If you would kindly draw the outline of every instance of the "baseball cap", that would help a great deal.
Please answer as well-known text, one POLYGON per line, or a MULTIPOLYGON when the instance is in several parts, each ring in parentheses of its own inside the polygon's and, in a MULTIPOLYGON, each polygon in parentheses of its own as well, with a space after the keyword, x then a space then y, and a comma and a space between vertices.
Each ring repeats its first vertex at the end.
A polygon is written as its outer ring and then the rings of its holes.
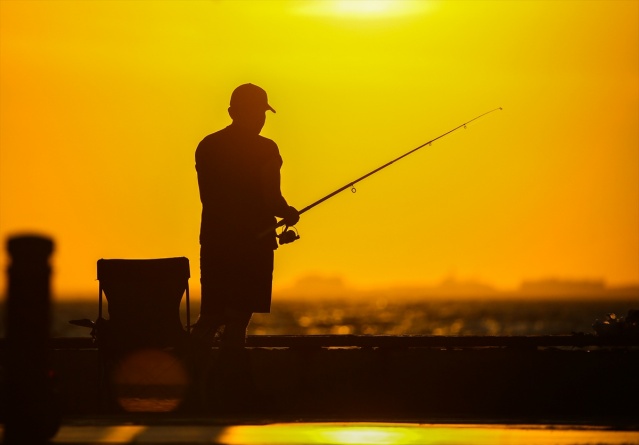
POLYGON ((267 94, 265 90, 251 83, 247 83, 239 86, 232 93, 230 101, 230 107, 238 109, 251 109, 276 112, 268 103, 267 94))

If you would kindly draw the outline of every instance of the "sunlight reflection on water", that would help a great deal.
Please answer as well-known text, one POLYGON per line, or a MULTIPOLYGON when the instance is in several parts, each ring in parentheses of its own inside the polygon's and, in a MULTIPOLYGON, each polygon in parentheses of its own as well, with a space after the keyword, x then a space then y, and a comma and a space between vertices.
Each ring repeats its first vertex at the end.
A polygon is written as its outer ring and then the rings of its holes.
MULTIPOLYGON (((593 333, 592 325, 596 318, 602 319, 609 312, 623 314, 636 305, 636 301, 624 300, 616 301, 608 299, 601 301, 560 300, 554 301, 519 301, 490 300, 462 301, 433 300, 415 301, 389 300, 351 301, 347 299, 326 301, 288 301, 274 300, 271 314, 255 314, 249 326, 249 335, 326 335, 333 334, 378 335, 536 335, 569 334, 573 332, 593 333)), ((52 325, 52 336, 57 337, 89 336, 89 329, 68 324, 68 320, 93 317, 97 308, 97 302, 88 301, 59 301, 54 305, 52 325)), ((197 317, 199 304, 195 301, 191 306, 191 320, 197 317)), ((4 330, 0 322, 0 333, 4 330)), ((0 316, 3 309, 0 303, 0 316)))
POLYGON ((88 425, 79 426, 63 425, 51 443, 68 445, 103 444, 127 444, 132 443, 152 445, 167 444, 285 445, 485 445, 639 445, 639 431, 619 431, 598 427, 550 425, 498 425, 442 424, 366 423, 345 423, 282 423, 278 424, 225 426, 221 425, 112 425, 108 426, 88 425))
POLYGON ((480 445, 543 445, 614 444, 639 444, 639 432, 615 431, 592 428, 576 429, 572 427, 485 425, 441 425, 350 423, 338 424, 304 423, 302 424, 277 424, 257 426, 234 426, 226 428, 219 439, 221 443, 232 445, 244 444, 285 445, 297 444, 332 445, 388 444, 399 445, 440 445, 457 444, 480 445))

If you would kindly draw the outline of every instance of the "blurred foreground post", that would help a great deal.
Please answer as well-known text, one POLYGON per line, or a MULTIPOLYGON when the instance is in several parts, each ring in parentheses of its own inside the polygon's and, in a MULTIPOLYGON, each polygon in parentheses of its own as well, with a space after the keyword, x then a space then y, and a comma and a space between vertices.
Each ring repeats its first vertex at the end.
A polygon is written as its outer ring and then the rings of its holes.
POLYGON ((57 413, 53 411, 52 396, 47 356, 50 324, 50 269, 49 258, 53 251, 53 241, 47 238, 38 236, 19 236, 8 239, 7 248, 11 260, 8 270, 8 292, 6 330, 6 413, 4 437, 4 444, 44 444, 57 432, 57 413))

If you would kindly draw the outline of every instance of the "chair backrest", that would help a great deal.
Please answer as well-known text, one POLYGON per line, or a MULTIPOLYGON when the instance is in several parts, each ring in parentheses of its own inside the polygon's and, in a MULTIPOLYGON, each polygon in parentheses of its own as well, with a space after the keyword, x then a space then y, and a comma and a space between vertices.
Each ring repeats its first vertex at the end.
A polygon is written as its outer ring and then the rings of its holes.
MULTIPOLYGON (((184 340, 190 327, 189 286, 190 271, 188 258, 183 257, 177 258, 145 259, 100 259, 97 263, 97 272, 99 284, 99 319, 102 319, 102 294, 107 298, 109 319, 107 328, 101 333, 108 337, 108 343, 114 347, 155 347, 176 346, 184 340), (180 317, 180 302, 186 293, 187 329, 183 329, 180 317)), ((98 342, 101 334, 98 331, 98 342)))

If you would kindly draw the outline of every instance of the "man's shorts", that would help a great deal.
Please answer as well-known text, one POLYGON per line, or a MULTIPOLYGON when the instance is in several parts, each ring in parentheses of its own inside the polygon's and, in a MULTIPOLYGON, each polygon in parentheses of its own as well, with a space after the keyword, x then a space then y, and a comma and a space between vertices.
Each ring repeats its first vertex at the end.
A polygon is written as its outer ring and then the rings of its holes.
POLYGON ((241 311, 270 313, 274 259, 274 251, 270 247, 262 245, 242 245, 229 247, 211 246, 201 246, 201 255, 200 259, 202 302, 201 314, 211 311, 216 311, 228 307, 241 311))

